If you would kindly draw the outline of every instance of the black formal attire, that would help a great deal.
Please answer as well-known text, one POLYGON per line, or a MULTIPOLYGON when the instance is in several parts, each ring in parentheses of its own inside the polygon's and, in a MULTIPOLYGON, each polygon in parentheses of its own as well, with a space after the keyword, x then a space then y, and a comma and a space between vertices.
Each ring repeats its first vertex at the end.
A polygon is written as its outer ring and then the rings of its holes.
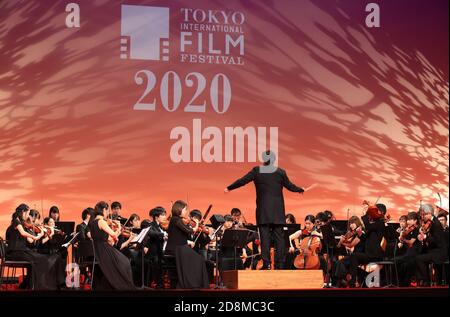
MULTIPOLYGON (((193 232, 192 228, 184 224, 181 218, 177 216, 172 216, 168 229, 168 239, 165 252, 169 255, 175 256, 177 277, 177 287, 186 289, 193 288, 208 288, 209 286, 208 274, 206 268, 205 259, 189 247, 187 243, 187 239, 191 239, 193 232)), ((174 278, 172 274, 171 279, 171 286, 173 287, 174 278)))
POLYGON ((163 249, 165 240, 164 239, 164 231, 156 221, 148 223, 149 230, 145 239, 144 244, 148 249, 147 253, 145 256, 145 260, 149 267, 147 271, 147 276, 146 281, 149 281, 149 285, 151 286, 152 282, 155 282, 157 288, 163 288, 163 283, 162 264, 164 257, 164 251, 163 249))
POLYGON ((419 228, 416 228, 409 233, 405 238, 405 240, 410 240, 414 238, 415 240, 412 246, 410 246, 403 242, 403 247, 405 250, 403 255, 399 256, 395 259, 397 263, 400 286, 409 286, 410 280, 415 274, 416 267, 415 260, 416 256, 420 254, 422 249, 422 244, 417 238, 419 232, 419 228))
POLYGON ((378 261, 383 258, 384 252, 381 247, 381 242, 383 238, 383 234, 385 229, 385 222, 381 219, 370 222, 367 215, 365 215, 360 219, 362 219, 365 227, 366 236, 365 249, 365 253, 355 252, 350 256, 350 272, 351 276, 350 285, 354 285, 355 283, 359 265, 378 261))
POLYGON ((417 256, 415 260, 416 260, 417 275, 416 275, 418 282, 429 282, 429 275, 428 265, 431 263, 439 265, 443 264, 448 256, 448 241, 445 240, 445 232, 441 224, 437 218, 433 216, 431 226, 426 238, 423 243, 423 246, 425 250, 425 253, 417 256))
POLYGON ((275 264, 276 268, 283 268, 285 259, 286 249, 284 238, 284 233, 283 226, 285 223, 285 207, 283 193, 283 187, 293 192, 302 193, 304 190, 291 182, 283 169, 278 168, 272 173, 261 173, 259 170, 260 167, 254 167, 250 172, 227 187, 230 191, 245 185, 250 182, 254 183, 256 190, 256 221, 259 229, 261 240, 261 249, 264 266, 270 266, 270 242, 272 233, 275 243, 276 252, 275 257, 275 264))
POLYGON ((97 219, 89 223, 91 235, 94 245, 95 257, 99 264, 100 270, 95 271, 93 284, 93 288, 97 290, 102 289, 129 290, 135 289, 133 282, 133 277, 129 259, 117 249, 108 243, 108 239, 109 235, 104 231, 99 228, 98 224, 99 220, 97 219))
POLYGON ((18 231, 17 227, 23 223, 16 218, 7 230, 8 246, 6 258, 9 260, 20 261, 29 261, 31 264, 31 281, 28 281, 35 290, 56 290, 59 283, 56 273, 55 263, 50 261, 48 257, 31 250, 27 245, 27 240, 18 231))

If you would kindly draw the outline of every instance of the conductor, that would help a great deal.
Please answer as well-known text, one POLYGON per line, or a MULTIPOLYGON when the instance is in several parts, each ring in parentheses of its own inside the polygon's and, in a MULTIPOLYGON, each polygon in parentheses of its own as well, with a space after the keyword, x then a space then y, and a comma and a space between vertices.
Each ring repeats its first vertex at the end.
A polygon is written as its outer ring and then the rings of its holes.
POLYGON ((283 192, 283 187, 293 192, 303 193, 304 189, 292 183, 283 169, 273 166, 275 159, 275 154, 270 150, 262 153, 264 163, 263 166, 254 167, 250 172, 230 185, 225 189, 225 193, 243 186, 253 181, 256 189, 256 221, 260 233, 261 247, 261 254, 263 261, 263 265, 262 269, 270 269, 270 248, 271 238, 273 238, 275 245, 275 269, 283 269, 285 260, 286 248, 284 239, 285 211, 283 192))

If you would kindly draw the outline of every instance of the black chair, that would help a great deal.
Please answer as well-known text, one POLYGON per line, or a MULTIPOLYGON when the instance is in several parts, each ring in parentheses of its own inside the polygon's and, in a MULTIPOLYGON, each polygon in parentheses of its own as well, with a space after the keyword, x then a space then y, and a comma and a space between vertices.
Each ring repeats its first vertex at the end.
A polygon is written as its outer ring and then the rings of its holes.
POLYGON ((77 253, 78 261, 78 265, 80 269, 80 273, 84 269, 91 269, 90 286, 92 290, 92 286, 94 278, 95 266, 99 264, 99 263, 96 259, 95 255, 95 251, 93 241, 89 239, 85 240, 78 241, 77 253))
POLYGON ((176 259, 174 255, 169 255, 165 254, 163 257, 161 269, 162 269, 162 272, 163 276, 166 272, 168 276, 170 281, 170 287, 172 288, 176 288, 177 280, 178 282, 178 277, 176 263, 176 259))
MULTIPOLYGON (((27 275, 31 270, 31 263, 28 261, 14 261, 6 259, 6 249, 7 243, 0 237, 0 288, 2 288, 3 284, 10 284, 11 282, 18 283, 18 279, 15 280, 16 270, 21 268, 22 276, 25 276, 25 269, 27 269, 27 275), (6 269, 6 281, 4 274, 4 269, 6 269), (12 273, 10 276, 9 274, 11 270, 12 268, 12 273)), ((31 286, 34 290, 34 282, 31 277, 31 286)))

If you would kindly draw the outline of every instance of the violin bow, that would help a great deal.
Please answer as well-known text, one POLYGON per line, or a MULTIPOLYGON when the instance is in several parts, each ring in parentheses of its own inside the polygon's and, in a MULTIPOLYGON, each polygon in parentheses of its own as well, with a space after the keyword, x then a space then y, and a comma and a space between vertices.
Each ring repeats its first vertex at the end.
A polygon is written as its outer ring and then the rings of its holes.
MULTIPOLYGON (((199 225, 202 225, 209 214, 212 208, 212 205, 209 205, 209 206, 203 217, 199 223, 199 225)), ((194 241, 194 245, 196 243, 198 239, 201 234, 201 232, 199 232, 196 237, 194 241)))

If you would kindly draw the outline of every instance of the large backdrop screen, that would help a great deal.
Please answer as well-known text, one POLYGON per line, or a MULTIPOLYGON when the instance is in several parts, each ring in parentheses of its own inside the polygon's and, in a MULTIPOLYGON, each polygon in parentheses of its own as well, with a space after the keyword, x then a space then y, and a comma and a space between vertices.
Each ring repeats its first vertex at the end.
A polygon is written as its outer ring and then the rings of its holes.
POLYGON ((172 200, 187 200, 191 207, 203 210, 211 203, 214 213, 227 213, 233 207, 241 208, 248 221, 254 221, 255 195, 253 185, 224 195, 223 189, 254 166, 259 165, 259 153, 266 148, 274 148, 278 158, 277 164, 286 169, 291 180, 300 186, 318 185, 303 195, 285 193, 287 210, 299 217, 327 209, 334 211, 339 218, 361 213, 361 200, 379 201, 386 204, 394 218, 404 212, 417 210, 420 200, 435 203, 439 191, 448 205, 448 54, 448 1, 377 1, 378 9, 367 6, 371 1, 239 1, 235 0, 161 1, 31 1, 3 0, 0 4, 0 231, 4 232, 14 208, 22 201, 46 214, 50 205, 59 205, 62 220, 78 220, 82 210, 100 200, 122 202, 124 215, 136 212, 145 217, 149 209, 157 205, 169 207, 172 200))

